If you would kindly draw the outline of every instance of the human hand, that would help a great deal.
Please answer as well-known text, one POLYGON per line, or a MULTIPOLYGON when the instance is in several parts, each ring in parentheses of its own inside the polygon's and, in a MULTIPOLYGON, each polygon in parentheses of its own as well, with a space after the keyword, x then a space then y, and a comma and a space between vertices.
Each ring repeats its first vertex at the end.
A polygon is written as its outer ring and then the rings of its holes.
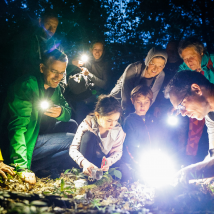
POLYGON ((86 76, 88 76, 90 73, 87 68, 83 67, 81 68, 82 72, 81 73, 86 76))
POLYGON ((99 168, 87 160, 85 159, 84 159, 81 164, 83 168, 83 173, 89 176, 92 176, 92 172, 91 169, 94 168, 99 168))
POLYGON ((78 67, 80 67, 84 65, 84 62, 80 60, 72 60, 72 64, 78 67))
POLYGON ((5 173, 6 172, 13 176, 14 174, 15 176, 15 174, 14 170, 13 172, 14 168, 7 165, 2 162, 4 161, 1 161, 0 164, 0 175, 5 179, 7 179, 7 177, 5 173))
POLYGON ((25 182, 30 184, 33 185, 36 183, 36 178, 34 173, 30 172, 21 172, 20 175, 22 176, 20 176, 23 181, 25 181, 25 182))
POLYGON ((45 115, 55 118, 59 117, 61 115, 62 109, 60 106, 56 106, 52 107, 48 109, 44 112, 45 115))

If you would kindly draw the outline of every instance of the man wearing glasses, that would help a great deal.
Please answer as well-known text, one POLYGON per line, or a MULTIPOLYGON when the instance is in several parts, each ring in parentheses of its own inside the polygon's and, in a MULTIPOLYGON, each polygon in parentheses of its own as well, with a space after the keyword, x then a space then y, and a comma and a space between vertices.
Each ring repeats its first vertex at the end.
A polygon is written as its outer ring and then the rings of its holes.
POLYGON ((179 171, 178 175, 182 177, 180 178, 186 180, 214 177, 214 84, 210 83, 201 73, 197 72, 190 72, 186 70, 177 73, 167 86, 165 90, 165 97, 169 98, 174 108, 180 112, 182 116, 187 116, 191 118, 196 118, 197 120, 201 120, 205 118, 208 131, 209 141, 209 152, 207 156, 203 161, 186 167, 179 171), (196 176, 193 179, 192 175, 196 176))
POLYGON ((10 163, 18 164, 18 170, 22 172, 22 179, 32 184, 36 183, 35 174, 28 171, 30 169, 35 172, 38 172, 39 170, 55 168, 67 158, 69 158, 69 148, 73 138, 73 134, 77 128, 77 123, 69 118, 71 118, 71 110, 64 98, 59 87, 59 83, 65 75, 68 61, 67 56, 55 48, 52 52, 44 54, 40 68, 40 72, 38 72, 34 75, 30 75, 19 78, 9 89, 7 101, 7 112, 10 114, 5 117, 9 118, 8 129, 8 134, 10 142, 10 163), (46 107, 40 105, 46 101, 46 107))

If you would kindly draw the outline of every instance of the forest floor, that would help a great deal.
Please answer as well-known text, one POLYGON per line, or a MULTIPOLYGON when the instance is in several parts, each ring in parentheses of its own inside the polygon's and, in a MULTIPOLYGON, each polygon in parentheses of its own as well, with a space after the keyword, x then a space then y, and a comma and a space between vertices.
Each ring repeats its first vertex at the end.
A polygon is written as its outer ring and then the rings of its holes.
POLYGON ((7 181, 1 180, 0 187, 0 213, 35 214, 62 213, 139 213, 144 214, 161 213, 159 214, 168 213, 174 214, 179 213, 214 213, 214 183, 205 184, 201 182, 185 185, 178 184, 176 187, 170 186, 159 189, 155 189, 139 182, 130 183, 122 182, 115 176, 117 171, 112 170, 111 173, 104 174, 101 180, 92 182, 88 180, 85 176, 76 169, 72 169, 61 174, 60 178, 54 180, 49 178, 37 178, 37 182, 34 186, 22 181, 17 174, 13 177, 9 176, 7 181))

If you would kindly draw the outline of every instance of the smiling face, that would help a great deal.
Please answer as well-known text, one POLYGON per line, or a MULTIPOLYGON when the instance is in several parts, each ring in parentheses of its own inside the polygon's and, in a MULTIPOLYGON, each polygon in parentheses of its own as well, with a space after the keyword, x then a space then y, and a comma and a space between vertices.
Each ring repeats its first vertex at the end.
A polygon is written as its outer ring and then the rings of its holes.
POLYGON ((151 78, 156 76, 164 69, 165 65, 165 60, 161 58, 153 58, 150 62, 147 68, 145 76, 147 78, 151 78))
POLYGON ((201 68, 201 63, 203 54, 199 54, 195 49, 194 47, 188 47, 186 48, 182 51, 181 56, 184 61, 188 67, 192 70, 200 70, 201 68))
POLYGON ((55 33, 57 29, 58 23, 58 19, 55 17, 47 17, 44 21, 44 23, 39 24, 42 26, 44 34, 43 36, 46 38, 51 38, 55 33))
POLYGON ((196 118, 198 120, 202 120, 209 112, 210 111, 208 103, 203 95, 201 90, 199 86, 197 84, 193 84, 192 87, 191 91, 191 95, 183 94, 176 93, 175 91, 170 92, 170 100, 172 104, 175 109, 178 109, 178 106, 182 104, 183 108, 180 112, 182 116, 187 116, 192 118, 196 118))
POLYGON ((57 60, 52 60, 50 59, 47 64, 48 65, 44 65, 42 62, 40 65, 40 72, 44 74, 45 85, 44 83, 45 90, 46 89, 50 87, 55 88, 56 88, 64 76, 66 72, 66 68, 67 64, 66 62, 62 62, 57 60))
POLYGON ((131 98, 132 103, 134 106, 136 114, 140 116, 146 115, 147 111, 149 110, 150 104, 150 99, 147 97, 143 95, 140 95, 138 96, 133 99, 131 98))
POLYGON ((92 50, 91 50, 93 57, 97 60, 102 56, 104 48, 102 43, 95 43, 93 46, 92 50))
POLYGON ((107 130, 111 130, 117 123, 120 117, 120 113, 118 112, 111 112, 107 115, 106 116, 102 116, 97 112, 95 112, 95 115, 97 119, 97 121, 99 125, 100 126, 104 129, 107 130))

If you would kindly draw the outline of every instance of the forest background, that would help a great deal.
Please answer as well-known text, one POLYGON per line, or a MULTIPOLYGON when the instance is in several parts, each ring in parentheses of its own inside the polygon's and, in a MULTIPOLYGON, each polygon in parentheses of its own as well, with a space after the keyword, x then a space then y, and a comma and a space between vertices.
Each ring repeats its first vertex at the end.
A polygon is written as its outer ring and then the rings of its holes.
POLYGON ((112 85, 114 85, 128 64, 132 63, 139 60, 143 60, 151 47, 158 46, 165 48, 169 40, 180 40, 188 36, 195 36, 204 43, 210 53, 214 52, 214 45, 213 41, 214 37, 214 0, 112 0, 2 0, 0 4, 0 21, 1 25, 0 44, 1 49, 0 53, 1 69, 0 87, 1 103, 3 102, 8 86, 11 82, 11 77, 16 71, 15 67, 23 65, 13 65, 11 58, 15 39, 21 32, 35 28, 38 24, 38 18, 47 10, 52 10, 59 15, 59 24, 56 34, 57 38, 61 40, 65 52, 71 58, 75 57, 89 49, 91 42, 99 39, 105 41, 106 45, 106 52, 112 60, 112 85))

